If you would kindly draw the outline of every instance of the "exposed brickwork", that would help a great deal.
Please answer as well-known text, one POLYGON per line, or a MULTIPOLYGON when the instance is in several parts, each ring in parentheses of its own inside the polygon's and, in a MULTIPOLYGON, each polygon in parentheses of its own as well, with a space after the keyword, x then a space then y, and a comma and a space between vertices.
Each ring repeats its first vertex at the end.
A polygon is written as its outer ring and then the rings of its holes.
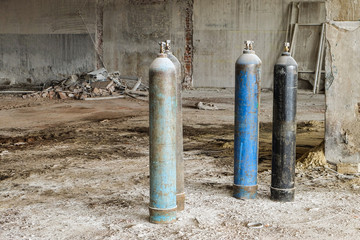
POLYGON ((193 8, 194 0, 187 0, 186 14, 185 25, 185 39, 186 43, 185 43, 184 64, 184 77, 183 88, 191 88, 193 84, 193 78, 192 80, 193 72, 193 8))
POLYGON ((104 0, 97 0, 96 3, 96 31, 95 35, 96 39, 95 38, 96 52, 96 68, 99 68, 97 69, 104 67, 103 58, 103 29, 104 9, 104 0))

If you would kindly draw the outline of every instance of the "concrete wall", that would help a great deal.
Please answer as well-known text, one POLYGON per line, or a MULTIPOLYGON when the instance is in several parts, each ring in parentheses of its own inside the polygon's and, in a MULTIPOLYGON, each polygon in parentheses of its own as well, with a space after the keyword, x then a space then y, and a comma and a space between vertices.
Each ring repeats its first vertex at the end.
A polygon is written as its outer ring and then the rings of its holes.
POLYGON ((360 4, 359 0, 327 0, 327 16, 329 20, 338 21, 359 21, 360 19, 360 4))
MULTIPOLYGON (((124 0, 1 0, 0 5, 0 50, 0 84, 7 82, 15 83, 24 82, 29 78, 33 82, 42 82, 52 79, 58 79, 63 76, 94 69, 96 60, 94 46, 89 35, 103 38, 96 42, 108 71, 119 71, 123 74, 141 76, 146 83, 148 79, 148 67, 157 54, 159 40, 172 39, 174 53, 184 66, 185 80, 187 84, 192 84, 192 76, 194 86, 215 87, 233 87, 234 63, 243 50, 243 40, 250 39, 255 40, 255 50, 263 61, 262 88, 272 88, 273 66, 281 52, 286 33, 288 9, 291 0, 124 0), (103 2, 103 19, 97 21, 96 2, 103 2), (80 9, 83 19, 78 14, 80 9), (101 34, 97 31, 100 26, 101 34)), ((329 0, 327 14, 329 19, 338 20, 358 20, 360 13, 357 0, 342 1, 338 0, 329 0)), ((310 14, 307 18, 317 14, 310 14)))
MULTIPOLYGON (((286 35, 289 5, 293 0, 195 0, 194 9, 194 85, 208 87, 234 87, 234 64, 236 60, 242 53, 244 47, 243 40, 252 40, 256 43, 254 47, 257 54, 263 61, 262 72, 262 80, 261 84, 262 88, 272 88, 273 82, 273 67, 282 50, 286 35)), ((317 14, 321 15, 320 13, 314 12, 315 17, 318 18, 317 14)), ((304 36, 307 38, 315 34, 304 36)))
POLYGON ((0 84, 17 83, 39 83, 54 79, 60 79, 64 76, 85 71, 93 70, 95 61, 95 54, 92 42, 84 22, 85 22, 91 34, 94 35, 95 13, 95 0, 82 1, 64 0, 0 0, 0 84), (80 9, 83 20, 78 14, 80 9))
POLYGON ((354 0, 344 1, 335 0, 327 2, 327 10, 329 20, 343 20, 328 23, 326 36, 327 42, 326 67, 326 124, 325 151, 326 157, 329 162, 336 163, 344 162, 351 163, 360 163, 360 83, 359 79, 360 71, 360 51, 359 47, 360 31, 360 1, 354 0))
POLYGON ((272 88, 273 65, 281 52, 286 33, 288 12, 290 0, 190 0, 177 1, 163 0, 109 0, 105 3, 104 20, 104 62, 107 68, 111 71, 119 70, 123 75, 137 75, 142 77, 146 83, 148 79, 148 67, 158 51, 157 42, 162 39, 173 39, 173 51, 184 66, 186 84, 192 83, 197 87, 233 87, 234 63, 243 50, 243 41, 247 39, 254 39, 256 50, 263 61, 263 88, 272 88), (190 77, 194 77, 191 82, 190 77))
POLYGON ((110 71, 119 71, 123 75, 139 76, 143 78, 144 82, 148 82, 148 70, 151 63, 156 57, 159 50, 158 42, 168 39, 172 39, 172 50, 174 55, 184 64, 185 40, 185 32, 184 34, 187 1, 153 0, 110 0, 105 2, 104 15, 104 60, 105 66, 110 71))
POLYGON ((34 82, 42 82, 52 79, 59 79, 63 76, 95 69, 95 63, 99 66, 99 59, 95 57, 97 51, 109 71, 119 71, 124 75, 134 75, 142 77, 144 82, 148 82, 148 68, 158 51, 157 41, 168 39, 173 40, 173 51, 183 65, 184 81, 186 85, 210 87, 233 87, 234 63, 243 50, 243 40, 250 39, 255 40, 255 50, 263 61, 262 88, 271 88, 273 66, 281 51, 286 32, 288 8, 291 0, 112 0, 1 0, 0 5, 0 48, 2 52, 0 60, 0 82, 20 83, 30 79, 34 82), (96 47, 93 46, 89 33, 94 39, 96 47), (77 14, 80 9, 83 19, 77 14), (101 11, 100 16, 95 10, 101 11))

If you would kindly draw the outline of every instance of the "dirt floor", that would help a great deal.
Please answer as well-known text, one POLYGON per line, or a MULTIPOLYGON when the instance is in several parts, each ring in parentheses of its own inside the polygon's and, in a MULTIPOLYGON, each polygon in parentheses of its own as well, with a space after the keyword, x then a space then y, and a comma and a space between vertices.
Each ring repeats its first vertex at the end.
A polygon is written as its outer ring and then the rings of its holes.
MULTIPOLYGON (((331 165, 314 165, 309 169, 299 166, 296 175, 296 201, 291 203, 276 203, 269 199, 271 170, 271 134, 272 92, 262 92, 258 188, 258 199, 252 200, 239 200, 232 197, 233 165, 233 89, 199 89, 184 93, 184 145, 186 197, 186 209, 178 214, 178 222, 168 225, 155 225, 148 222, 149 183, 148 128, 148 104, 147 100, 123 99, 96 101, 25 99, 13 96, 0 96, 0 236, 0 240, 33 239, 360 239, 360 180, 359 176, 337 174, 331 165), (211 111, 198 110, 193 106, 199 101, 214 103, 221 110, 211 111), (262 223, 262 228, 249 228, 248 223, 262 223)), ((298 110, 297 158, 323 142, 324 136, 324 96, 300 91, 298 110)))

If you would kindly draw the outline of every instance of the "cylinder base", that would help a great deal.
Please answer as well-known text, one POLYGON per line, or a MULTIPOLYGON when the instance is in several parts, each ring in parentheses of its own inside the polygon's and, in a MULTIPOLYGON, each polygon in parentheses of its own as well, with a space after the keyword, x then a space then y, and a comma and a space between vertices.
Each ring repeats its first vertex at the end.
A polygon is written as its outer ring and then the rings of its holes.
POLYGON ((284 202, 293 202, 295 199, 295 188, 286 189, 282 189, 276 188, 271 187, 271 200, 275 201, 284 202))
POLYGON ((180 193, 176 195, 177 207, 177 211, 183 211, 185 208, 185 192, 181 193, 180 193))
POLYGON ((258 186, 257 185, 249 186, 235 185, 234 183, 233 188, 233 197, 237 198, 238 199, 255 199, 257 195, 257 190, 258 186))
POLYGON ((149 207, 150 217, 150 221, 151 223, 162 224, 167 224, 172 223, 176 221, 176 215, 177 207, 170 209, 161 209, 153 208, 149 207))

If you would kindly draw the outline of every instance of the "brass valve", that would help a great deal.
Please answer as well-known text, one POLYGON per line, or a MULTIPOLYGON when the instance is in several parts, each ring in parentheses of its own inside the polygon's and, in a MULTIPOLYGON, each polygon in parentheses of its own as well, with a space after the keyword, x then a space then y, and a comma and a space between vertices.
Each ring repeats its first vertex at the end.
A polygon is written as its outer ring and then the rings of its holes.
POLYGON ((248 40, 244 42, 245 46, 245 50, 253 50, 253 47, 254 41, 253 41, 248 40))
POLYGON ((289 42, 285 42, 284 45, 285 49, 284 47, 285 52, 290 52, 290 43, 289 42))
POLYGON ((166 43, 164 42, 159 42, 160 48, 160 53, 163 54, 165 53, 166 43))
POLYGON ((171 43, 171 40, 166 40, 166 44, 165 49, 166 51, 170 51, 171 49, 171 45, 170 47, 171 43))

